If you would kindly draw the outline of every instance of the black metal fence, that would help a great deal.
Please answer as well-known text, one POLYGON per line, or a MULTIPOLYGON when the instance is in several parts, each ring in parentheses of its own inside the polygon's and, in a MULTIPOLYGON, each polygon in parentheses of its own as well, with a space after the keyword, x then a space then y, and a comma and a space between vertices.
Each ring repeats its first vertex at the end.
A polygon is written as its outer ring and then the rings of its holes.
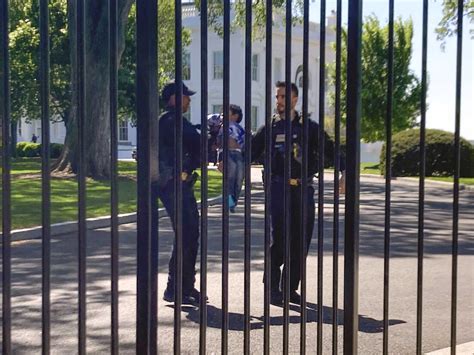
MULTIPOLYGON (((152 184, 158 170, 156 143, 158 108, 157 1, 137 0, 137 112, 138 152, 136 352, 139 354, 157 354, 157 327, 159 326, 157 274, 158 230, 153 230, 152 184)), ((359 304, 360 117, 362 0, 350 1, 348 9, 348 52, 341 53, 342 0, 337 0, 336 71, 338 80, 335 83, 335 172, 334 174, 332 352, 338 353, 338 319, 339 194, 341 56, 347 55, 347 126, 346 184, 344 231, 344 354, 358 353, 359 304)), ((9 0, 0 0, 0 114, 2 124, 2 353, 11 354, 11 148, 10 144, 9 0)), ((86 167, 83 158, 85 154, 86 57, 85 0, 76 1, 78 123, 78 353, 85 354, 87 337, 86 305, 86 167)), ((110 353, 119 354, 119 233, 118 233, 118 173, 117 173, 117 52, 118 52, 118 0, 109 0, 110 130, 111 152, 111 332, 110 353)), ((325 193, 324 169, 326 0, 321 0, 317 264, 317 354, 323 351, 323 250, 325 193)), ((458 0, 453 215, 452 222, 451 353, 456 350, 460 142, 461 58, 462 58, 463 0, 458 0)), ((244 334, 243 353, 250 353, 251 317, 251 70, 245 70, 244 334)), ((418 210, 417 354, 422 354, 426 83, 428 0, 423 0, 422 99, 421 105, 419 211, 418 210)), ((49 144, 42 144, 42 353, 50 353, 51 180, 49 144)), ((199 353, 207 353, 208 155, 202 154, 201 173, 199 353)), ((272 181, 272 0, 266 0, 265 57, 265 181, 272 181)), ((230 73, 230 0, 223 0, 223 51, 224 55, 223 93, 223 196, 229 196, 228 176, 230 73)), ((50 87, 48 0, 40 0, 42 142, 50 142, 50 87)), ((176 248, 177 247, 173 353, 181 353, 182 253, 183 253, 182 181, 175 179, 176 248)), ((263 353, 270 354, 271 332, 270 301, 271 301, 270 275, 271 212, 271 184, 265 184, 263 353)), ((229 353, 229 199, 222 198, 222 319, 221 319, 221 353, 229 353)), ((383 282, 383 354, 389 353, 389 285, 390 285, 391 170, 387 163, 385 185, 384 282, 383 282)), ((200 0, 201 35, 201 127, 206 127, 208 113, 208 0, 200 0)), ((391 123, 394 85, 394 0, 389 1, 389 50, 388 55, 387 102, 385 122, 387 162, 391 160, 391 123)), ((283 352, 297 351, 306 353, 307 311, 300 312, 300 349, 289 349, 290 267, 284 268, 283 352)), ((286 118, 290 116, 293 1, 287 0, 285 44, 286 118)), ((309 0, 303 0, 303 117, 308 117, 309 0)), ((182 1, 175 1, 175 83, 182 85, 182 1)), ((173 176, 179 176, 183 169, 183 123, 180 92, 176 95, 175 144, 176 158, 173 176)), ((290 265, 290 184, 286 182, 284 192, 285 265, 290 265)), ((245 67, 250 68, 252 55, 252 1, 246 0, 245 67)), ((308 176, 308 120, 304 120, 302 176, 308 176)), ((307 301, 307 263, 301 263, 301 309, 305 311, 307 301)), ((308 188, 308 180, 301 179, 302 234, 304 237, 308 205, 304 197, 308 188)), ((285 145, 284 181, 291 181, 291 145, 285 145)), ((286 122, 285 141, 292 140, 291 121, 286 122)), ((201 138, 201 152, 208 152, 208 141, 204 133, 201 138)), ((301 254, 306 255, 306 243, 301 242, 301 254)))

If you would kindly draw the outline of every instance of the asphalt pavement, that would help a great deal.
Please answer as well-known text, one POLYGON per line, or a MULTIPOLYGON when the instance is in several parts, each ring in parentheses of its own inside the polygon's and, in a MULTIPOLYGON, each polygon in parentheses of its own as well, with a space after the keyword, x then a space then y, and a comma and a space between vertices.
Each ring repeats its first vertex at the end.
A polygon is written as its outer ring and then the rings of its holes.
MULTIPOLYGON (((390 273, 389 352, 395 354, 414 354, 416 348, 418 197, 418 184, 406 181, 393 181, 390 273)), ((426 184, 423 292, 423 353, 448 347, 450 343, 452 206, 452 190, 441 185, 426 184)), ((378 354, 382 352, 383 320, 384 180, 363 177, 361 181, 360 207, 359 328, 358 346, 360 354, 378 354)), ((41 240, 14 242, 12 249, 12 341, 15 354, 41 353, 41 240)), ((77 353, 78 268, 77 247, 77 233, 60 235, 52 240, 51 281, 51 346, 53 354, 77 353)), ((87 231, 87 351, 92 354, 110 354, 110 229, 87 231)), ((457 323, 457 344, 463 344, 474 341, 474 191, 462 190, 460 197, 457 323)), ((241 203, 230 217, 229 307, 229 354, 243 353, 244 285, 244 215, 241 203)), ((136 301, 136 223, 120 226, 120 332, 120 354, 135 354, 136 301)), ((251 353, 263 353, 263 296, 264 196, 262 188, 257 183, 252 194, 251 273, 251 353)), ((222 256, 221 205, 216 205, 209 208, 208 290, 209 300, 208 306, 207 353, 221 353, 222 290, 221 285, 222 256)), ((167 279, 167 266, 173 239, 169 218, 160 219, 158 295, 158 351, 164 354, 173 353, 173 307, 161 299, 167 279)), ((333 214, 332 183, 328 174, 326 185, 324 230, 323 353, 331 353, 332 341, 333 214)), ((308 353, 315 353, 317 337, 317 224, 307 262, 308 306, 307 311, 306 344, 308 353)), ((199 334, 199 309, 191 306, 182 309, 181 353, 198 354, 199 334)), ((343 319, 343 222, 341 217, 338 264, 339 268, 337 319, 337 334, 338 352, 342 353, 343 319)), ((271 305, 271 353, 282 353, 282 309, 271 305)), ((290 353, 299 353, 301 308, 292 305, 290 312, 290 353)))

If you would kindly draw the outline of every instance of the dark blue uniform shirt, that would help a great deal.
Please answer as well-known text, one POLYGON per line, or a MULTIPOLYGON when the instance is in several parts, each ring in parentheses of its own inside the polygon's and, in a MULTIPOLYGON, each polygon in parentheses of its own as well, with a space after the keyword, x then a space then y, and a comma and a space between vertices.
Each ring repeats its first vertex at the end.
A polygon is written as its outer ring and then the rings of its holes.
MULTIPOLYGON (((159 119, 159 157, 160 169, 166 168, 168 169, 173 168, 176 160, 175 145, 175 112, 174 108, 171 108, 164 112, 159 119)), ((200 166, 200 135, 195 126, 183 117, 183 134, 182 141, 183 163, 183 171, 190 173, 200 166)))
MULTIPOLYGON (((286 119, 281 119, 279 115, 274 115, 272 122, 272 176, 284 177, 285 145, 285 135, 286 119)), ((301 178, 302 147, 303 137, 303 123, 300 115, 295 112, 296 116, 292 121, 292 138, 291 142, 292 146, 291 163, 291 178, 301 178)), ((308 135, 308 177, 315 175, 318 171, 318 158, 319 125, 315 121, 309 120, 308 124, 309 128, 308 135)), ((252 161, 256 161, 260 159, 264 153, 265 147, 265 134, 266 127, 262 126, 257 132, 252 141, 252 161)), ((325 131, 325 157, 324 155, 325 166, 329 166, 334 160, 334 156, 333 144, 329 137, 325 131)), ((344 159, 340 158, 340 171, 345 170, 344 159)))

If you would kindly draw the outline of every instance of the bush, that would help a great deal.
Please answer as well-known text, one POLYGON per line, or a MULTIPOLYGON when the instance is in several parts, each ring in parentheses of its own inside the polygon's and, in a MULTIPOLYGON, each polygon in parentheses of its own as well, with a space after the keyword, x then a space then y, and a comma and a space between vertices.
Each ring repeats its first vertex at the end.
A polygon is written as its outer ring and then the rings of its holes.
POLYGON ((40 156, 41 149, 41 145, 38 143, 28 143, 24 146, 23 151, 24 157, 36 157, 40 156))
MULTIPOLYGON (((17 153, 18 157, 37 157, 41 156, 41 144, 37 143, 27 142, 18 142, 16 148, 17 146, 17 153)), ((54 159, 59 158, 63 148, 63 144, 51 143, 50 146, 50 157, 54 159)))
POLYGON ((62 151, 64 145, 63 144, 55 143, 51 143, 50 146, 50 157, 53 159, 58 159, 62 151))
MULTIPOLYGON (((455 167, 454 150, 454 134, 440 130, 426 129, 426 176, 453 176, 455 167)), ((420 129, 412 129, 396 133, 392 138, 392 176, 419 176, 420 164, 420 129)), ((474 177, 474 146, 466 140, 461 138, 461 154, 460 177, 474 177)), ((380 166, 382 174, 385 172, 385 144, 381 151, 380 166)))
POLYGON ((24 150, 25 146, 29 144, 29 142, 18 142, 16 146, 17 154, 18 157, 24 157, 24 150))

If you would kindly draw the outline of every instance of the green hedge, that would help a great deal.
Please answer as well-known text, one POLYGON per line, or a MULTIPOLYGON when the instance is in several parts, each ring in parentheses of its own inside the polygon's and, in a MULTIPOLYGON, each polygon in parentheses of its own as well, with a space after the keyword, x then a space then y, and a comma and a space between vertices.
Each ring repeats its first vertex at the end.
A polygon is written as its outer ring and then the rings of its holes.
POLYGON ((29 144, 29 142, 20 142, 16 144, 17 156, 20 157, 24 157, 24 153, 23 153, 25 146, 29 144))
POLYGON ((40 156, 41 148, 39 147, 41 147, 39 143, 25 142, 20 142, 18 143, 17 144, 17 155, 20 157, 36 157, 40 156))
POLYGON ((64 145, 63 144, 55 143, 51 143, 50 146, 50 157, 53 159, 58 159, 62 151, 64 145))
MULTIPOLYGON (((426 143, 426 176, 453 176, 455 164, 454 153, 454 134, 440 130, 431 129, 427 129, 425 141, 426 143)), ((393 176, 419 176, 420 166, 420 129, 410 129, 393 135, 392 140, 392 162, 391 167, 393 176)), ((460 177, 474 177, 474 146, 465 139, 461 139, 461 165, 460 177)), ((380 165, 381 173, 385 173, 385 144, 381 152, 380 165)))
MULTIPOLYGON (((27 142, 18 142, 16 148, 18 157, 37 157, 41 156, 41 144, 37 143, 27 142)), ((60 155, 63 148, 63 144, 54 143, 50 143, 50 158, 57 159, 60 155)))

